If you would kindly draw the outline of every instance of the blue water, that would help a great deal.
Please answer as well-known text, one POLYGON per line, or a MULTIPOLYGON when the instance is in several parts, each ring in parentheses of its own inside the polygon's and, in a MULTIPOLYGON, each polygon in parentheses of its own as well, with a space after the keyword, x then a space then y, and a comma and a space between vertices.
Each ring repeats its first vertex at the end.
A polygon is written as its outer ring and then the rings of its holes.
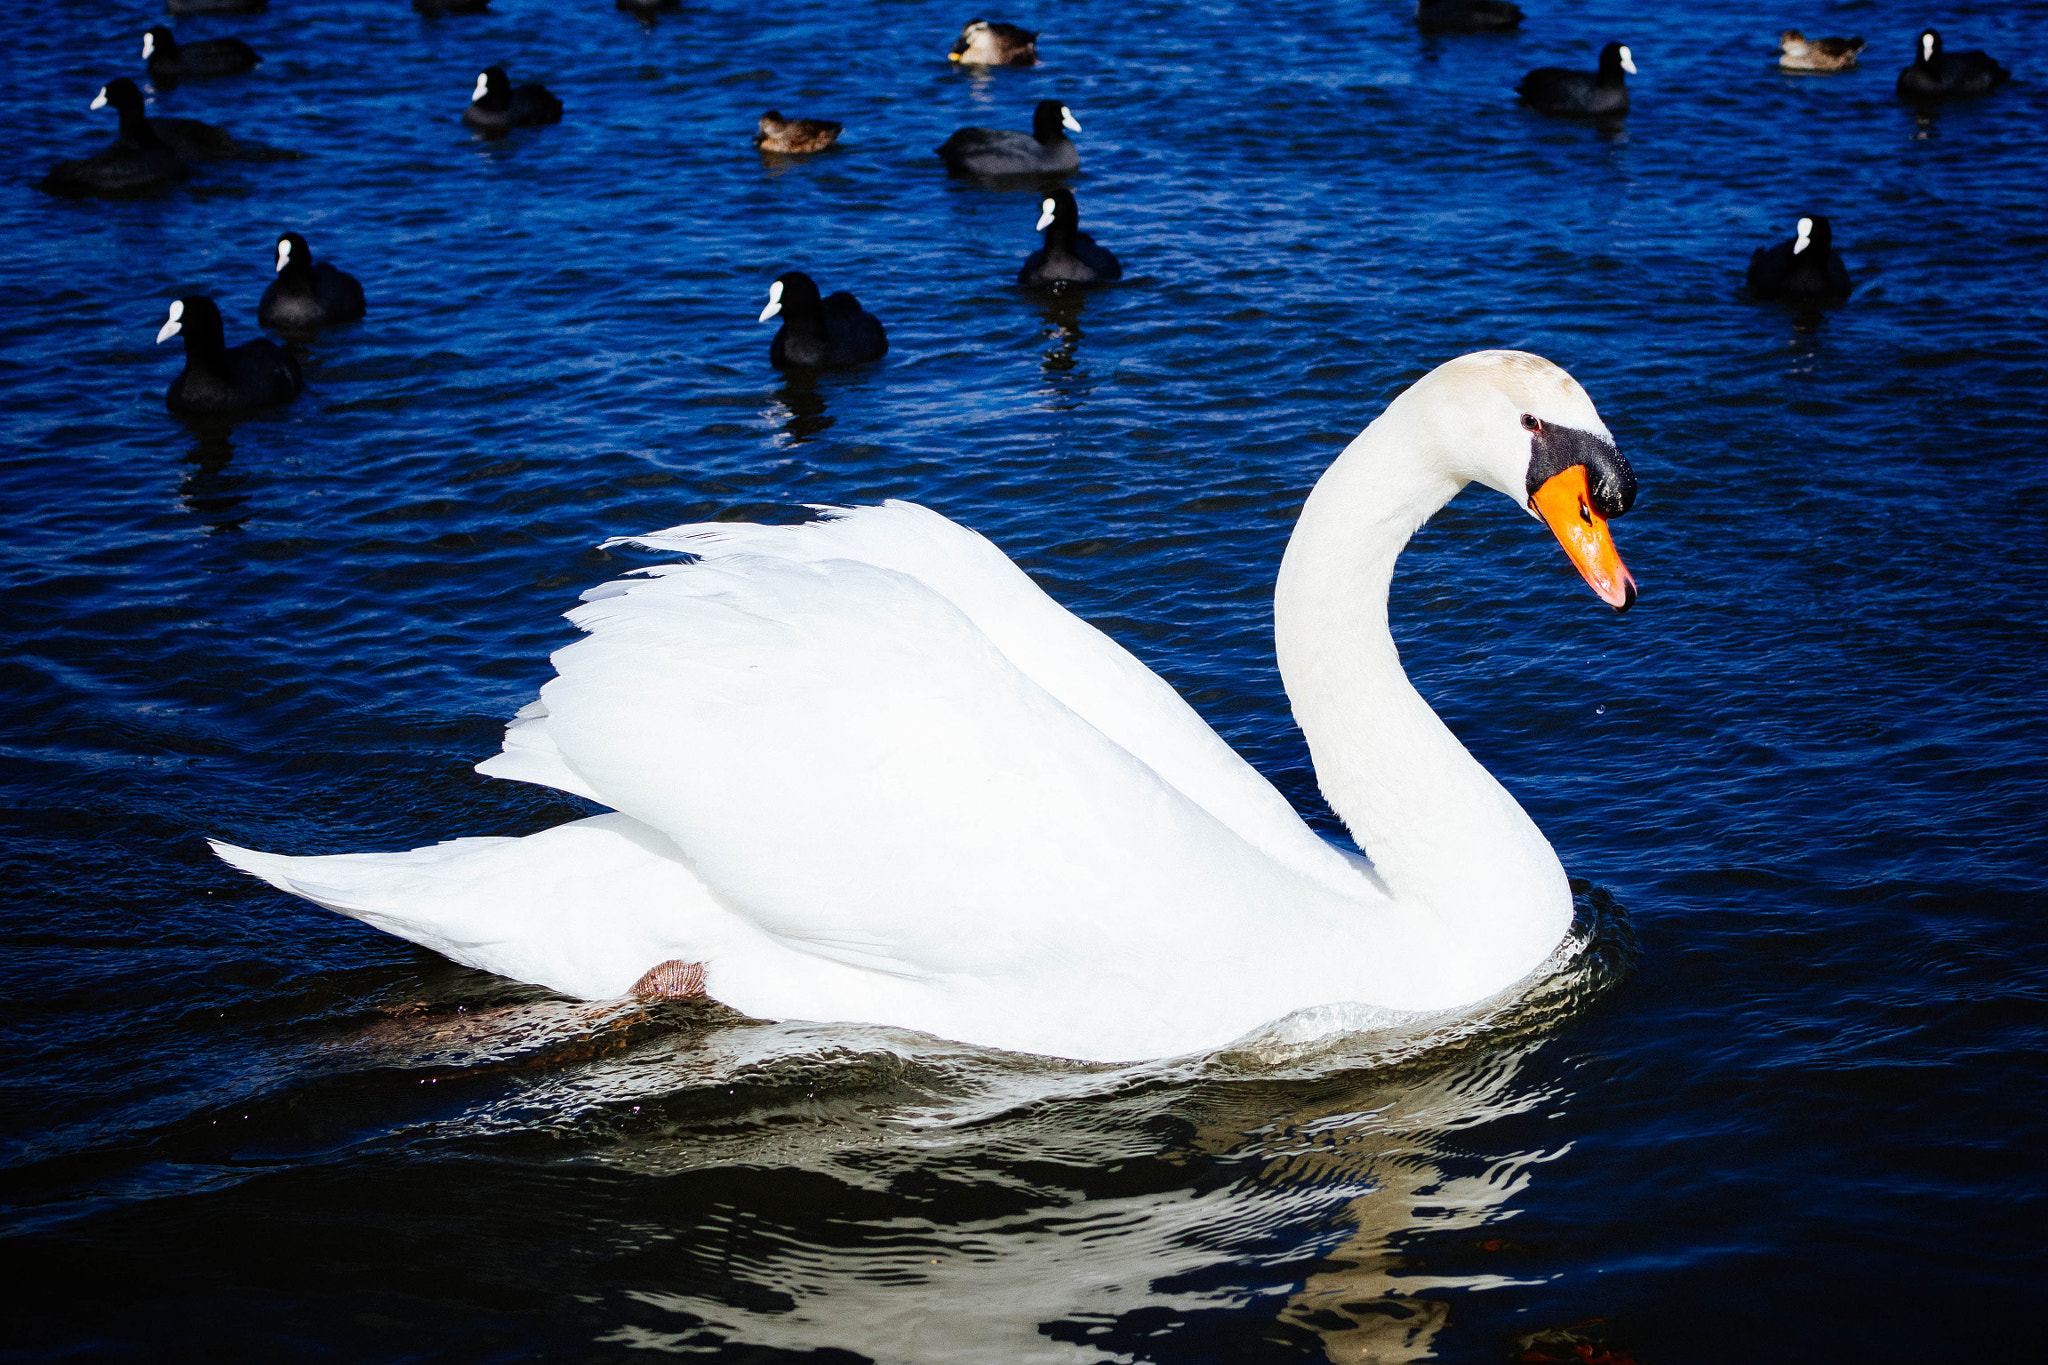
POLYGON ((154 111, 203 118, 306 158, 216 165, 154 200, 58 202, 33 183, 113 134, 91 93, 136 66, 145 9, 84 1, 15 15, 4 87, 4 428, 4 1148, 7 1360, 303 1360, 1224 1361, 1570 1358, 1573 1339, 1633 1362, 2019 1360, 2035 1356, 2044 1140, 2042 601, 2048 594, 2048 85, 2042 6, 1638 7, 1534 0, 1517 35, 1421 38, 1401 6, 1060 3, 996 15, 1046 29, 1038 70, 970 74, 943 60, 967 10, 919 0, 870 7, 691 5, 644 25, 597 1, 498 0, 490 16, 423 21, 398 0, 277 1, 267 16, 178 21, 181 38, 241 34, 266 57, 255 75, 154 92, 154 111), (1417 685, 1558 846, 1599 944, 1564 1003, 1458 1039, 1268 1068, 1228 1060, 1126 1071, 1031 1063, 886 1031, 736 1023, 702 1010, 582 1006, 456 966, 231 873, 200 838, 310 854, 532 831, 587 812, 576 799, 470 772, 542 681, 577 592, 651 556, 592 548, 605 537, 707 518, 795 518, 804 504, 910 496, 990 535, 1057 597, 1137 651, 1330 832, 1270 657, 1269 588, 1294 511, 1322 465, 1407 382, 1465 349, 1531 348, 1582 380, 1638 470, 1644 494, 1615 532, 1644 597, 1626 617, 1602 607, 1523 512, 1475 488, 1419 535, 1394 586, 1395 626, 1417 685), (243 340, 284 229, 364 280, 371 314, 306 346, 304 397, 227 429, 165 415, 177 346, 150 344, 171 297, 208 291, 243 340), (1125 261, 1121 287, 1051 300, 1016 290, 1037 193, 948 180, 930 149, 961 123, 1021 126, 1049 94, 1080 119, 1082 223, 1125 261), (884 364, 807 381, 766 366, 765 283, 792 266, 859 295, 890 329, 884 364), (1825 211, 1858 288, 1821 318, 1742 295, 1748 253, 1825 211), (1530 66, 1590 63, 1609 36, 1634 49, 1633 111, 1608 127, 1518 109, 1510 88, 1530 66), (1997 95, 1921 114, 1890 94, 1923 20, 2019 73, 1997 95), (487 145, 457 124, 478 68, 494 62, 561 95, 565 122, 487 145), (771 165, 747 141, 767 107, 846 122, 840 150, 771 165), (1865 70, 1820 78, 1775 70, 1776 32, 1867 37, 1865 70))

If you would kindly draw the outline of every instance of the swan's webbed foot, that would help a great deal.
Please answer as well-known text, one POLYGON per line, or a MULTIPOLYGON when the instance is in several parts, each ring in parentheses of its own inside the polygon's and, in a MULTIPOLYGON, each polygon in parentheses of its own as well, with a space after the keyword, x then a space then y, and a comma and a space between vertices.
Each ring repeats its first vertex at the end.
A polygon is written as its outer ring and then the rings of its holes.
POLYGON ((629 995, 643 1001, 698 999, 707 998, 705 969, 703 963, 668 960, 649 970, 631 987, 629 995))

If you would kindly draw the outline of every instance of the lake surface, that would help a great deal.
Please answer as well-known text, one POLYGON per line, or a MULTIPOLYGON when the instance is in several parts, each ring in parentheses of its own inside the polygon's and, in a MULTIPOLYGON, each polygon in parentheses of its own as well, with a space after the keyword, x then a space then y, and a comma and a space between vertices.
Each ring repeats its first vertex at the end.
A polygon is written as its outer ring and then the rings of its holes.
POLYGON ((306 158, 212 165, 160 199, 58 202, 33 188, 46 168, 112 137, 92 92, 136 61, 149 8, 83 1, 15 15, 4 92, 5 534, 4 1254, 12 1293, 6 1360, 1177 1361, 2022 1361, 2038 1354, 2048 981, 2042 603, 2048 596, 2048 12, 2038 5, 1666 8, 1535 0, 1519 34, 1420 37, 1401 6, 1049 3, 994 15, 1045 29, 1040 68, 973 74, 944 60, 968 9, 919 0, 858 7, 689 4, 646 25, 598 1, 499 0, 487 16, 423 21, 398 0, 276 1, 268 15, 178 22, 183 39, 239 33, 266 57, 255 75, 153 92, 153 112, 200 117, 306 158), (1639 473, 1643 496, 1615 534, 1644 595, 1626 617, 1602 607, 1524 512, 1475 487, 1417 536, 1394 587, 1394 624, 1417 685, 1558 845, 1594 945, 1541 1004, 1436 1039, 1362 1037, 1325 1055, 1093 1068, 988 1053, 889 1030, 737 1022, 700 1008, 582 1005, 459 967, 231 872, 201 836, 295 854, 410 847, 461 835, 524 834, 589 812, 575 798, 471 772, 544 679, 577 592, 657 556, 593 548, 606 537, 710 518, 799 518, 803 505, 911 497, 990 535, 1057 597, 1146 659, 1332 836, 1270 656, 1270 586, 1295 510, 1322 466, 1406 384, 1449 356, 1490 345, 1537 350, 1583 381, 1639 473), (236 342, 250 336, 280 230, 362 278, 371 314, 308 345, 300 400, 229 428, 188 426, 162 409, 179 348, 151 344, 171 297, 212 293, 236 342), (1081 221, 1125 262, 1124 284, 1080 297, 1018 291, 1038 192, 948 179, 930 149, 960 124, 1019 126, 1051 95, 1082 122, 1081 221), (792 266, 857 294, 890 330, 885 363, 809 380, 768 368, 765 284, 792 266), (1857 291, 1821 318, 1743 296, 1748 253, 1825 211, 1857 291), (1511 86, 1531 66, 1586 65, 1610 36, 1634 49, 1633 111, 1615 126, 1558 121, 1517 107, 1511 86), (1891 96, 1922 17, 2019 73, 1996 95, 1921 114, 1891 96), (565 122, 484 144, 457 123, 478 69, 495 62, 563 98, 565 122), (806 161, 765 161, 747 141, 766 108, 846 121, 840 149, 806 161), (1775 70, 1776 32, 1867 37, 1866 69, 1824 78, 1775 70))

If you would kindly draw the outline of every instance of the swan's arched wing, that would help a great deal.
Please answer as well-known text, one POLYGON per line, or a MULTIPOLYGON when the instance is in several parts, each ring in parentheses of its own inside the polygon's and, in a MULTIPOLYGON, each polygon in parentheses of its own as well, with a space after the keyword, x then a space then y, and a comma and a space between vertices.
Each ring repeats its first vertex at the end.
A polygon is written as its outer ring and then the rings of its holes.
POLYGON ((543 689, 547 730, 567 767, 603 801, 667 834, 721 901, 785 944, 833 961, 928 984, 957 981, 963 991, 1058 980, 1062 993, 1143 971, 1168 936, 1188 991, 1219 989, 1272 926, 1355 909, 1269 859, 1023 672, 953 602, 906 573, 841 559, 812 563, 734 554, 711 563, 661 567, 608 586, 570 617, 590 635, 554 655, 559 676, 543 689))
MULTIPOLYGON (((1117 643, 1052 600, 1012 561, 984 537, 920 505, 895 500, 878 507, 820 509, 828 518, 794 527, 712 522, 631 538, 632 543, 690 554, 711 562, 733 555, 766 555, 797 562, 851 560, 904 573, 948 600, 1018 669, 1232 830, 1287 868, 1356 895, 1358 875, 1347 861, 1308 830, 1283 796, 1225 742, 1167 683, 1117 643)), ((523 766, 538 771, 530 753, 544 741, 514 725, 505 747, 529 750, 523 766)), ((480 770, 520 778, 512 762, 492 759, 480 770)))

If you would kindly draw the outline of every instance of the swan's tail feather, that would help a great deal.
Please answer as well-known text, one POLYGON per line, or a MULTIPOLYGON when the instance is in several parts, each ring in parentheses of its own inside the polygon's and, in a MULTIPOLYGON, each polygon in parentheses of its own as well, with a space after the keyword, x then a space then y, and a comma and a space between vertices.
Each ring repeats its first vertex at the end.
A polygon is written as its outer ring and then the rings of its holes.
POLYGON ((608 813, 520 838, 463 838, 409 851, 296 857, 256 851, 209 839, 213 851, 229 864, 277 888, 469 965, 587 999, 624 997, 646 974, 671 960, 700 962, 733 937, 733 921, 665 837, 625 815, 608 813))
POLYGON ((429 936, 444 937, 406 908, 409 903, 429 899, 423 893, 436 878, 437 865, 471 863, 477 845, 510 844, 510 839, 460 839, 405 852, 302 856, 272 854, 208 839, 209 846, 224 861, 263 880, 278 889, 419 943, 429 936))

